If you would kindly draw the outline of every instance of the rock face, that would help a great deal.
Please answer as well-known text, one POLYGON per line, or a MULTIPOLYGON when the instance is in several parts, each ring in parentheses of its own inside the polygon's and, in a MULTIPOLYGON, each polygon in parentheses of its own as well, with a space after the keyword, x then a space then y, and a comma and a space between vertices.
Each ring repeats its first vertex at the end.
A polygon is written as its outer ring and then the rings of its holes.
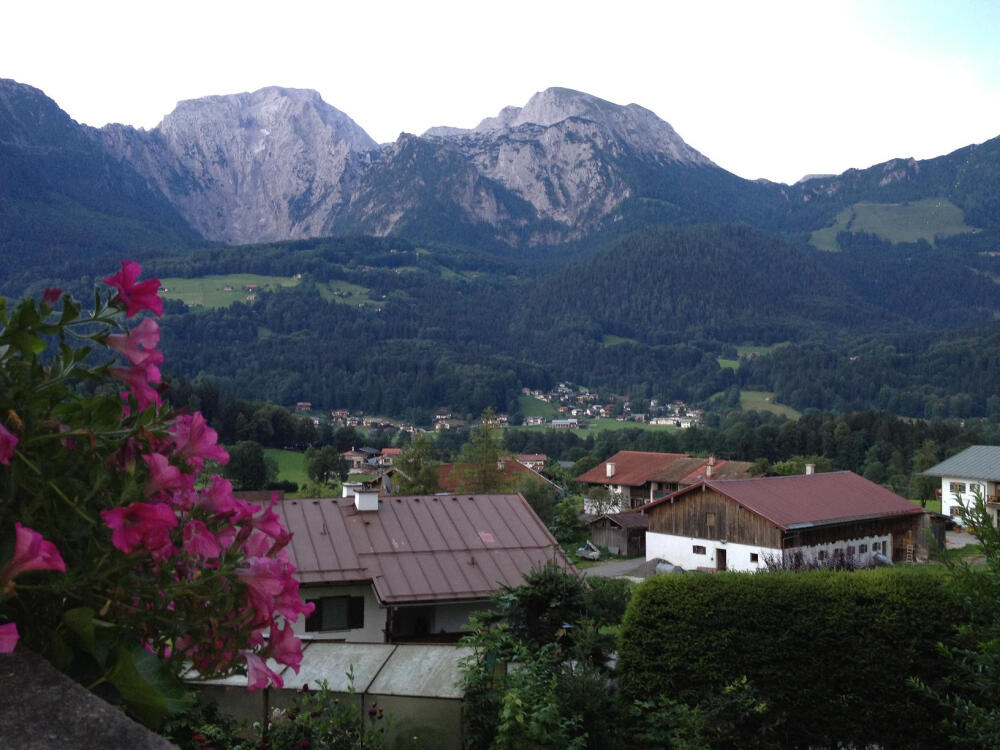
POLYGON ((257 92, 184 101, 151 132, 113 124, 99 131, 106 148, 147 178, 207 240, 241 243, 300 238, 350 231, 382 235, 416 227, 451 227, 512 243, 556 242, 579 237, 598 226, 635 192, 634 163, 717 169, 709 159, 687 145, 667 123, 639 105, 620 106, 580 92, 555 88, 538 93, 522 108, 508 107, 471 130, 435 127, 421 137, 403 134, 397 142, 380 147, 348 117, 322 101, 317 92, 269 87, 257 92))
POLYGON ((345 114, 323 102, 315 91, 270 87, 251 93, 211 97, 183 102, 154 129, 149 132, 113 124, 101 130, 106 148, 130 164, 166 195, 195 229, 208 239, 236 243, 291 239, 331 233, 330 217, 348 200, 358 175, 365 169, 377 144, 345 114))

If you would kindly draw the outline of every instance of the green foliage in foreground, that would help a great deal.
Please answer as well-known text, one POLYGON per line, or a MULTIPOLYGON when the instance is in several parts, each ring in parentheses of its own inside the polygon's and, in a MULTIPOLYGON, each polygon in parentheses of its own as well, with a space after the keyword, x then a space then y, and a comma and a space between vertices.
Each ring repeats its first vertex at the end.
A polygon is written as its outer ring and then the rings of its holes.
POLYGON ((913 677, 935 685, 949 665, 935 644, 955 641, 955 627, 966 616, 951 579, 937 569, 877 569, 849 574, 832 572, 699 575, 656 577, 637 588, 624 619, 620 641, 619 683, 626 701, 665 695, 693 706, 710 700, 728 685, 745 678, 767 706, 769 718, 777 724, 775 746, 919 748, 936 748, 948 745, 940 723, 945 714, 941 706, 909 686, 913 677))

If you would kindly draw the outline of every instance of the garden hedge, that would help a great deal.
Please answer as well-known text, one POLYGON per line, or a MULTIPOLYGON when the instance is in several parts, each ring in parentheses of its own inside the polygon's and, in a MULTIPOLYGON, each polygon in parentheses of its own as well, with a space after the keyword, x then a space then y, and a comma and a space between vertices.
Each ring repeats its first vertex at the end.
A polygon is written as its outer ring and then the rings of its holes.
POLYGON ((940 726, 943 710, 908 684, 914 676, 933 686, 939 683, 951 667, 936 645, 954 640, 954 628, 966 616, 952 578, 939 568, 893 568, 848 573, 832 571, 658 576, 642 584, 631 598, 620 636, 619 685, 627 701, 666 696, 697 704, 745 675, 766 702, 771 719, 777 721, 781 747, 879 746, 885 748, 927 748, 948 746, 940 726))

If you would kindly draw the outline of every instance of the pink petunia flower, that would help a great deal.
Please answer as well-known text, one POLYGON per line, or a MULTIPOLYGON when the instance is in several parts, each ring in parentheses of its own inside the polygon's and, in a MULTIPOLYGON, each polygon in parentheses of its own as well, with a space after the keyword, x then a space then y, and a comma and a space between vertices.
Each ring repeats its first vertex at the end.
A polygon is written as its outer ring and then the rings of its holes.
POLYGON ((226 517, 233 522, 239 522, 252 516, 260 508, 234 496, 231 482, 216 475, 212 475, 209 486, 201 491, 198 507, 205 509, 214 514, 226 517))
POLYGON ((0 464, 9 465, 14 452, 14 448, 18 444, 19 440, 15 435, 8 431, 2 423, 0 423, 0 464))
POLYGON ((207 559, 214 559, 219 557, 221 553, 221 548, 217 539, 203 522, 198 520, 190 520, 185 525, 183 531, 183 549, 190 555, 207 559))
POLYGON ((0 583, 12 580, 22 573, 37 570, 52 570, 60 572, 66 572, 66 565, 57 548, 53 543, 44 539, 42 534, 24 526, 19 522, 15 522, 15 548, 13 556, 0 571, 0 583))
POLYGON ((15 623, 0 624, 0 653, 12 653, 14 650, 19 639, 17 628, 15 623))
POLYGON ((155 348, 160 338, 159 325, 151 318, 144 318, 139 325, 132 329, 126 334, 118 334, 108 335, 106 344, 125 356, 131 365, 142 365, 147 363, 153 365, 161 364, 164 360, 163 354, 155 348))
POLYGON ((211 459, 223 464, 228 463, 229 455, 222 446, 217 444, 218 437, 217 432, 209 427, 201 412, 196 412, 192 415, 181 415, 175 419, 170 429, 170 434, 174 439, 176 447, 176 454, 189 461, 198 469, 202 468, 204 460, 211 459))
POLYGON ((279 629, 275 624, 271 626, 267 651, 267 655, 279 662, 288 666, 298 673, 302 659, 301 641, 294 635, 292 625, 286 621, 283 628, 279 629))
POLYGON ((173 509, 165 503, 149 503, 135 502, 128 506, 104 510, 100 514, 106 524, 112 531, 112 544, 118 549, 127 554, 141 548, 149 551, 155 559, 165 559, 177 552, 171 541, 169 532, 178 525, 178 519, 173 509))
POLYGON ((283 681, 281 677, 267 666, 264 660, 252 652, 246 650, 241 652, 245 657, 247 664, 248 690, 255 690, 267 687, 272 684, 278 688, 283 688, 283 681))
POLYGON ((122 261, 122 270, 112 276, 104 278, 104 282, 118 290, 117 299, 125 304, 127 317, 131 317, 142 310, 148 310, 159 316, 163 314, 163 303, 158 294, 160 283, 159 279, 153 279, 137 282, 142 266, 136 261, 122 261))
POLYGON ((182 472, 180 468, 170 464, 167 457, 158 453, 141 456, 148 467, 150 476, 145 488, 146 497, 153 497, 162 492, 186 491, 193 488, 195 476, 182 472))
POLYGON ((62 290, 58 288, 45 288, 42 297, 44 303, 50 307, 54 307, 62 295, 62 290))
POLYGON ((129 368, 110 368, 110 373, 125 382, 130 388, 131 395, 135 398, 138 409, 142 411, 152 404, 161 405, 162 401, 158 391, 149 384, 161 382, 160 370, 151 362, 145 362, 140 365, 136 365, 129 368))

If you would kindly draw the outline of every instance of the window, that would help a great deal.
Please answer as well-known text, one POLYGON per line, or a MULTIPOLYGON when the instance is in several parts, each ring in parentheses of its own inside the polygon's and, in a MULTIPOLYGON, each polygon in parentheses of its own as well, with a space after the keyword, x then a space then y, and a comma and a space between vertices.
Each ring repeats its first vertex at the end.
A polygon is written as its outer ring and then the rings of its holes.
POLYGON ((951 482, 950 485, 950 492, 955 493, 964 493, 966 490, 966 484, 957 482, 951 482))
POLYGON ((694 554, 699 554, 703 555, 706 554, 706 547, 702 545, 694 545, 692 549, 694 554))
POLYGON ((818 559, 818 560, 823 561, 827 559, 827 552, 824 550, 820 550, 817 555, 818 559))
POLYGON ((364 597, 352 596, 335 596, 309 600, 316 605, 312 614, 307 617, 305 627, 306 632, 313 632, 343 630, 360 628, 364 628, 364 597))
POLYGON ((866 544, 861 544, 858 546, 858 550, 859 554, 863 554, 867 553, 868 549, 868 545, 866 544))
POLYGON ((850 545, 848 546, 847 547, 847 556, 851 556, 855 555, 856 551, 855 547, 850 545))
POLYGON ((759 559, 759 557, 758 553, 750 553, 750 562, 753 563, 758 563, 759 559))

